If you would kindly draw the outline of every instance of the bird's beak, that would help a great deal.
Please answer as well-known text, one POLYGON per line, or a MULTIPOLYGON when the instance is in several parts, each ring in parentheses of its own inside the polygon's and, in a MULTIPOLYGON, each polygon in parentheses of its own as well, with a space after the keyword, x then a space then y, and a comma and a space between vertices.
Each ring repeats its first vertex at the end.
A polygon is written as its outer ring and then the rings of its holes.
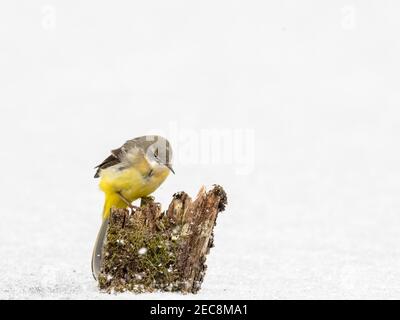
POLYGON ((170 171, 174 174, 175 174, 175 172, 170 164, 166 164, 167 168, 169 168, 170 171))

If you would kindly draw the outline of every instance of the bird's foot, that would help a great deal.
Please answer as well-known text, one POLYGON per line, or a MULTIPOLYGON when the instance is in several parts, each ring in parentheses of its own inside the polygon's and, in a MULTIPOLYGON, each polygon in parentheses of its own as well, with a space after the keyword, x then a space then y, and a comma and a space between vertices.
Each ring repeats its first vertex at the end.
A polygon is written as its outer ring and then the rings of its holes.
POLYGON ((135 211, 139 209, 139 207, 132 205, 132 203, 127 200, 121 193, 122 192, 117 192, 118 195, 123 202, 125 202, 125 203, 130 210, 129 215, 133 214, 134 212, 135 211))
POLYGON ((140 206, 142 207, 149 203, 154 202, 155 198, 152 196, 144 196, 146 197, 142 197, 141 200, 141 204, 140 206))

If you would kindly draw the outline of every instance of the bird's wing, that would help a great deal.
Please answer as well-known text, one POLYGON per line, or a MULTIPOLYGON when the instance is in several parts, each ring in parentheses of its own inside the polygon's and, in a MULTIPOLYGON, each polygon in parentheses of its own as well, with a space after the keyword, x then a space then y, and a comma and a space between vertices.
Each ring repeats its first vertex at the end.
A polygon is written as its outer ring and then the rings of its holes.
POLYGON ((111 151, 111 155, 102 162, 102 163, 95 167, 97 170, 94 177, 97 178, 100 176, 100 172, 101 170, 121 163, 125 155, 132 150, 137 148, 141 150, 145 150, 157 140, 158 136, 143 136, 137 138, 126 141, 122 147, 115 149, 111 151))
POLYGON ((118 164, 121 163, 121 157, 124 152, 124 147, 122 147, 111 151, 111 155, 105 159, 102 163, 95 167, 97 170, 94 177, 97 178, 100 176, 100 172, 101 170, 118 164))

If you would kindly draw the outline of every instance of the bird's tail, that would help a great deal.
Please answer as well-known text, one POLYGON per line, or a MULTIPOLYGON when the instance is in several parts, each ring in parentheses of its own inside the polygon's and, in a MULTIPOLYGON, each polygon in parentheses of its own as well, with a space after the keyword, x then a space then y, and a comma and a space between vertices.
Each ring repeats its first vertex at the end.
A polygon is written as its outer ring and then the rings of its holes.
POLYGON ((97 280, 100 272, 102 257, 102 251, 105 238, 109 222, 109 217, 111 208, 115 206, 119 202, 116 202, 117 199, 111 195, 106 195, 106 197, 103 209, 102 218, 102 224, 98 233, 92 255, 92 262, 91 264, 93 277, 97 280))
POLYGON ((105 200, 102 217, 103 217, 103 220, 109 217, 111 209, 114 207, 117 208, 123 208, 127 207, 126 203, 122 201, 119 195, 114 193, 110 193, 112 194, 106 194, 105 200))
POLYGON ((104 204, 102 216, 103 220, 105 220, 109 216, 112 206, 114 205, 113 200, 111 196, 106 196, 105 202, 104 204))
POLYGON ((109 217, 103 219, 102 224, 98 233, 92 255, 92 264, 91 262, 93 278, 94 277, 96 281, 100 272, 102 257, 102 251, 105 238, 109 222, 109 217))

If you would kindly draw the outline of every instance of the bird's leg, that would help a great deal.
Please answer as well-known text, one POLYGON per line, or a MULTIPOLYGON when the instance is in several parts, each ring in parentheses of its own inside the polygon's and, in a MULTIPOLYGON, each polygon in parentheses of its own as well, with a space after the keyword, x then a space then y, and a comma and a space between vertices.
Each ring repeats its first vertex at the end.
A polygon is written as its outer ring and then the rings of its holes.
POLYGON ((123 202, 125 202, 126 205, 131 209, 131 213, 132 213, 138 209, 139 209, 139 207, 132 205, 132 203, 127 200, 121 193, 120 191, 118 192, 117 193, 117 194, 123 202))
POLYGON ((148 204, 152 202, 154 202, 155 198, 152 196, 146 196, 141 198, 141 202, 140 207, 146 206, 148 204))

